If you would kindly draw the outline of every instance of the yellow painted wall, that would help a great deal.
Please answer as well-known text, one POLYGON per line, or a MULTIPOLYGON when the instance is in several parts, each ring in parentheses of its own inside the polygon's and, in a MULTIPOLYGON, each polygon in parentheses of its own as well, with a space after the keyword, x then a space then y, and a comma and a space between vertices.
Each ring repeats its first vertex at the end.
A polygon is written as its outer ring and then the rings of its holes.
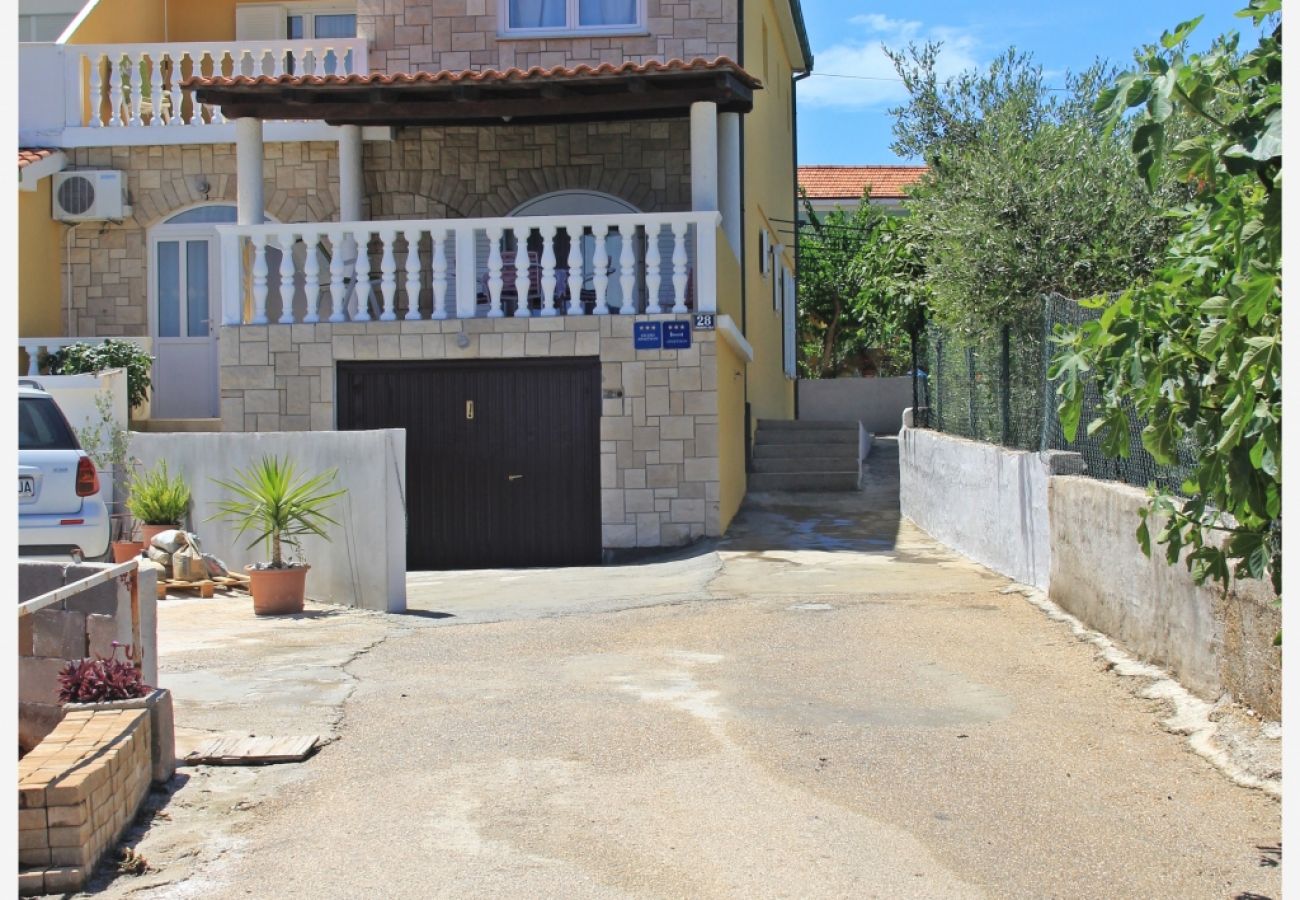
POLYGON ((794 415, 794 384, 783 372, 782 320, 780 310, 773 305, 773 278, 779 277, 779 269, 764 278, 760 269, 760 229, 767 229, 775 241, 784 245, 788 265, 793 263, 794 197, 791 100, 792 57, 783 44, 774 0, 745 0, 743 67, 763 81, 763 89, 755 92, 753 111, 743 117, 747 312, 745 326, 746 338, 754 348, 755 360, 747 367, 748 395, 754 428, 759 419, 791 419, 794 415))
POLYGON ((61 247, 63 227, 51 218, 51 177, 42 178, 36 191, 18 191, 19 222, 18 235, 19 295, 19 337, 55 337, 64 334, 61 316, 62 290, 61 247))
MULTIPOLYGON (((744 383, 746 362, 719 333, 716 339, 716 381, 718 397, 718 435, 720 490, 720 523, 724 532, 738 510, 746 491, 747 483, 744 450, 744 383)), ((731 252, 724 232, 720 228, 717 235, 718 257, 718 313, 729 315, 739 328, 740 286, 740 263, 731 252)))
MULTIPOLYGON (((72 44, 135 43, 165 40, 163 22, 164 0, 100 0, 67 41, 72 44)), ((207 0, 188 0, 190 4, 200 5, 207 0)), ((174 6, 179 0, 171 0, 174 6)))

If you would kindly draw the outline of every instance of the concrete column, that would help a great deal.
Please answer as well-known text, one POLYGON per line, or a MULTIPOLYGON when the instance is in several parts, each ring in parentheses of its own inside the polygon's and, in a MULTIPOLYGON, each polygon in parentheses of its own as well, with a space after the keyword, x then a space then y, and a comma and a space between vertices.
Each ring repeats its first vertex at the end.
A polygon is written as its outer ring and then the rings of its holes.
POLYGON ((701 101, 692 103, 690 109, 690 134, 692 211, 718 211, 718 122, 717 103, 701 101))
POLYGON ((718 191, 719 207, 723 217, 722 227, 735 254, 739 257, 741 249, 741 204, 740 113, 721 113, 718 117, 718 166, 719 182, 718 191))
POLYGON ((263 124, 260 119, 248 117, 236 118, 237 196, 237 223, 243 225, 259 225, 263 223, 265 211, 263 174, 263 124))
POLYGON ((358 221, 362 219, 363 210, 362 203, 363 190, 362 157, 362 128, 357 125, 344 125, 339 127, 339 182, 340 200, 339 217, 340 221, 358 221))

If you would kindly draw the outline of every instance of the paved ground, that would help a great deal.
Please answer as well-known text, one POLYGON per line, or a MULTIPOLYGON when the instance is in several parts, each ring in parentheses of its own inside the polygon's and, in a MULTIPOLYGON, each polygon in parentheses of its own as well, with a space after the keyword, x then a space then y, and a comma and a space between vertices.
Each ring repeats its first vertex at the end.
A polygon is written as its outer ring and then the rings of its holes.
POLYGON ((409 616, 321 610, 294 619, 258 621, 242 601, 169 601, 161 612, 163 683, 175 691, 183 742, 217 731, 338 736, 306 764, 252 769, 190 768, 137 847, 159 871, 100 884, 100 895, 221 898, 490 897, 1279 897, 1280 809, 1275 799, 1231 783, 1160 724, 1165 709, 1104 668, 1090 647, 1006 588, 1007 581, 949 553, 897 516, 895 449, 885 441, 872 453, 873 487, 859 496, 752 496, 725 543, 672 560, 602 569, 412 575, 409 616))

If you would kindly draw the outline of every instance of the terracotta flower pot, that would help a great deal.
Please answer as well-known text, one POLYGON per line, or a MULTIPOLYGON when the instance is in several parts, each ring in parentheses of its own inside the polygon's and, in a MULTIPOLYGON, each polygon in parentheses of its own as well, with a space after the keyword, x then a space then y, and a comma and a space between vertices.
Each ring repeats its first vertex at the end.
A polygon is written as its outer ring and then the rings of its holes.
POLYGON ((115 563, 124 563, 140 555, 145 545, 142 541, 114 541, 112 544, 113 558, 115 563))
POLYGON ((153 537, 166 531, 173 530, 180 527, 174 524, 142 524, 139 526, 141 535, 141 541, 146 549, 151 546, 153 537))
POLYGON ((250 578, 250 589, 255 615, 278 615, 302 612, 304 608, 305 578, 311 566, 304 565, 281 569, 260 569, 250 566, 244 567, 250 578))

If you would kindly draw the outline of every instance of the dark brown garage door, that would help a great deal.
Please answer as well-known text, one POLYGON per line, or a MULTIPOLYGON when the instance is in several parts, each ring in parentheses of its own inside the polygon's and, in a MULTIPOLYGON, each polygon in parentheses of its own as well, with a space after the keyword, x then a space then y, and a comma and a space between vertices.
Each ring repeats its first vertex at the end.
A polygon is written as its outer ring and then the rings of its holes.
POLYGON ((406 429, 408 538, 407 557, 411 570, 589 564, 599 562, 601 553, 599 474, 600 369, 598 359, 547 360, 339 363, 337 383, 338 428, 348 430, 397 427, 406 429))

